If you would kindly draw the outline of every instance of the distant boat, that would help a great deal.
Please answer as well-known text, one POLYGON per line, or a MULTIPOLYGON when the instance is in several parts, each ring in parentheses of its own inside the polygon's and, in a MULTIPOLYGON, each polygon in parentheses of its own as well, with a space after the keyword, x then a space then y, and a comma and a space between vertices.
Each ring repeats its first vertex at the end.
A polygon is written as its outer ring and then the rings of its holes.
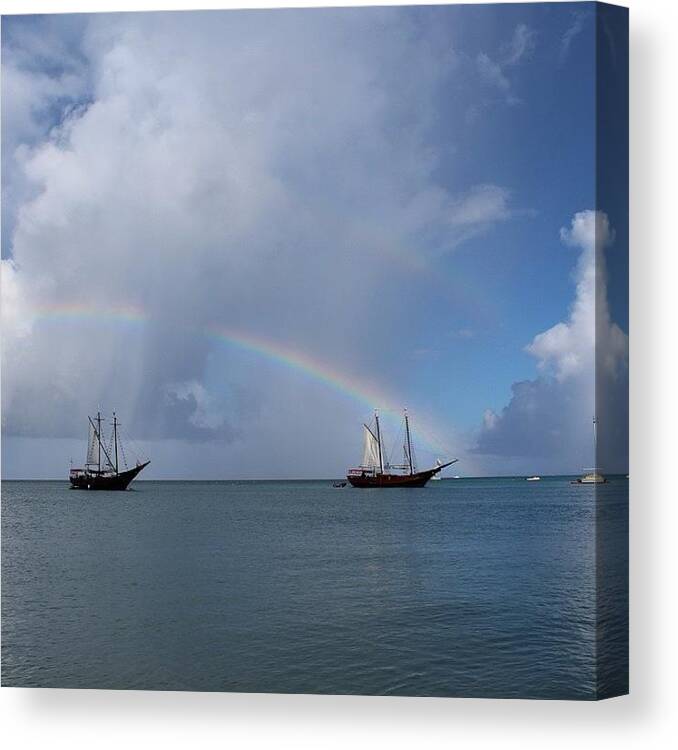
MULTIPOLYGON (((584 469, 584 474, 576 480, 571 483, 573 484, 601 484, 607 482, 606 478, 601 474, 599 469, 595 467, 587 469, 584 469)), ((594 415, 592 420, 593 424, 593 438, 594 456, 597 461, 597 417, 594 415)))
POLYGON ((384 457, 383 443, 378 412, 375 410, 374 429, 364 423, 364 449, 362 462, 359 467, 349 469, 347 473, 347 479, 353 487, 362 488, 385 488, 424 487, 428 481, 438 474, 443 469, 455 463, 459 459, 454 459, 446 463, 437 462, 435 467, 422 471, 416 470, 413 454, 408 414, 406 409, 404 415, 405 432, 404 451, 404 464, 389 464, 384 457))
POLYGON ((342 482, 335 482, 331 485, 335 488, 344 488, 347 484, 346 480, 342 482))
POLYGON ((88 417, 89 423, 88 449, 84 468, 71 468, 69 478, 72 489, 101 490, 125 490, 133 480, 151 461, 137 462, 133 468, 128 468, 123 446, 120 440, 118 427, 119 423, 114 412, 110 439, 106 443, 102 438, 101 424, 103 420, 99 411, 95 419, 88 417), (125 469, 120 471, 120 455, 125 469))
POLYGON ((531 476, 526 478, 526 481, 540 481, 542 477, 538 476, 531 476))
POLYGON ((586 473, 572 483, 575 484, 599 484, 606 483, 607 479, 601 474, 600 474, 596 468, 592 468, 590 469, 583 469, 586 473))

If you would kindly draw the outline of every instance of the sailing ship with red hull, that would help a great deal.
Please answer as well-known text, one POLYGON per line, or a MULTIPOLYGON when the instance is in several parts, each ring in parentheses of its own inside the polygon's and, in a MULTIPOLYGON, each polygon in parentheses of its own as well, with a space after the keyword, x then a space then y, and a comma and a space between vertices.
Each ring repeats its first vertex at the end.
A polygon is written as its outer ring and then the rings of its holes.
POLYGON ((410 431, 409 417, 406 410, 404 411, 405 439, 403 447, 404 455, 404 463, 400 465, 389 464, 384 458, 383 442, 378 414, 375 410, 374 429, 364 423, 364 450, 362 464, 358 467, 347 470, 347 480, 352 486, 358 488, 417 488, 424 487, 428 481, 445 468, 457 462, 458 458, 444 463, 438 462, 435 467, 421 471, 416 470, 410 431))
POLYGON ((87 457, 84 468, 71 468, 69 478, 72 489, 119 491, 126 490, 135 477, 151 462, 147 460, 143 462, 137 461, 135 467, 129 468, 119 434, 119 423, 114 412, 110 439, 107 444, 103 439, 101 425, 103 420, 99 412, 94 420, 89 416, 89 433, 87 457), (121 471, 120 458, 124 467, 121 471))

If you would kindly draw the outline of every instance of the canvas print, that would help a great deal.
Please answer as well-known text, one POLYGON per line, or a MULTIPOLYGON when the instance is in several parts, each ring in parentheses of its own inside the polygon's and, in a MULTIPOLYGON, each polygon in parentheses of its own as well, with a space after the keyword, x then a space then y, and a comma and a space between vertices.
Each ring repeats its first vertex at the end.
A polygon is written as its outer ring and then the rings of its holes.
POLYGON ((622 7, 583 2, 554 3, 27 15, 2 17, 2 686, 596 700, 628 691, 628 12, 622 7))

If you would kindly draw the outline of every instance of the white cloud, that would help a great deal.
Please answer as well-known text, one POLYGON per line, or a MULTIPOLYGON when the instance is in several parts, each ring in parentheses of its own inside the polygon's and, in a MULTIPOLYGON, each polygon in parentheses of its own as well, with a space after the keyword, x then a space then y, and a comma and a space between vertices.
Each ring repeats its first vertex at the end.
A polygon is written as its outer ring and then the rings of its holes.
POLYGON ((524 58, 530 55, 535 46, 536 38, 536 32, 525 24, 518 24, 514 30, 512 38, 504 51, 504 56, 503 60, 505 65, 515 65, 524 58))
POLYGON ((509 194, 506 189, 493 185, 479 185, 474 187, 466 194, 452 202, 449 217, 451 223, 456 226, 481 226, 489 223, 508 218, 510 214, 508 205, 509 201, 509 194))
POLYGON ((465 339, 471 339, 475 337, 475 332, 473 329, 465 328, 461 328, 456 330, 451 333, 452 337, 456 338, 465 339))
POLYGON ((450 203, 447 218, 449 229, 447 233, 449 246, 453 247, 474 237, 484 232, 497 223, 508 220, 516 213, 510 207, 510 194, 508 190, 496 185, 475 185, 464 194, 453 199, 450 203))
MULTIPOLYGON (((11 260, 3 263, 3 428, 6 434, 72 436, 82 432, 82 413, 101 403, 135 414, 136 428, 158 437, 194 435, 198 427, 236 435, 230 411, 217 425, 207 414, 206 375, 218 346, 199 333, 208 322, 243 329, 325 356, 387 369, 383 361, 375 362, 374 340, 386 341, 402 310, 400 284, 406 284, 412 255, 421 262, 508 217, 508 193, 498 186, 439 186, 435 177, 440 157, 429 142, 442 86, 455 72, 454 61, 405 14, 363 9, 299 14, 207 13, 105 15, 85 18, 78 37, 50 48, 65 68, 77 48, 77 83, 65 98, 43 89, 44 72, 27 66, 20 39, 12 47, 10 64, 19 72, 31 106, 19 94, 3 93, 3 118, 14 118, 18 158, 6 190, 25 185, 12 217, 11 260), (144 324, 113 323, 104 311, 120 307, 142 308, 148 316, 144 324), (66 307, 104 310, 95 325, 87 314, 60 325, 52 311, 66 307), (380 297, 380 316, 372 315, 374 289, 387 272, 392 282, 380 297), (53 121, 35 129, 35 114, 44 105, 53 121)), ((224 386, 263 406, 274 398, 274 375, 264 367, 246 373, 222 351, 224 386)))
POLYGON ((194 380, 166 385, 165 392, 169 404, 174 400, 188 402, 192 405, 193 409, 188 418, 189 423, 200 429, 215 430, 222 426, 225 422, 225 417, 218 407, 214 399, 203 385, 194 380))
POLYGON ((3 33, 2 90, 2 168, 4 185, 2 207, 2 241, 5 255, 10 244, 16 213, 20 205, 34 194, 24 175, 24 164, 29 148, 46 136, 53 124, 54 109, 66 109, 86 97, 88 89, 88 76, 81 59, 74 55, 69 40, 81 24, 75 15, 60 23, 61 33, 57 34, 46 15, 34 29, 31 25, 21 25, 13 35, 3 33))
POLYGON ((500 64, 494 61, 485 53, 479 53, 477 57, 477 63, 480 74, 484 79, 502 91, 508 93, 511 87, 509 80, 504 73, 503 68, 500 64))
MULTIPOLYGON (((534 49, 536 41, 536 32, 525 24, 519 24, 515 27, 511 39, 501 47, 498 53, 491 56, 485 52, 480 52, 476 58, 476 65, 481 78, 488 84, 502 93, 508 105, 520 104, 520 99, 513 93, 513 86, 509 76, 508 71, 530 56, 534 49)), ((471 109, 467 114, 467 119, 474 116, 471 109)))
POLYGON ((568 320, 557 324, 534 338, 526 350, 538 359, 539 369, 553 373, 559 382, 594 368, 594 356, 609 375, 613 376, 626 365, 628 350, 627 337, 616 324, 611 321, 607 299, 607 277, 604 250, 614 242, 614 231, 610 228, 608 218, 604 213, 589 210, 577 213, 572 220, 570 228, 561 228, 561 239, 565 244, 581 250, 575 274, 576 292, 568 320))
POLYGON ((571 23, 562 36, 560 50, 560 60, 561 64, 565 62, 569 54, 570 49, 574 40, 582 33, 587 19, 591 16, 591 12, 578 10, 573 12, 571 23))
POLYGON ((477 449, 480 453, 504 456, 523 456, 537 458, 545 468, 568 466, 574 471, 579 466, 600 462, 605 466, 625 470, 628 459, 628 336, 611 320, 607 292, 606 252, 612 252, 615 236, 605 213, 588 210, 575 214, 569 227, 561 229, 560 237, 563 243, 580 251, 574 275, 575 294, 568 318, 536 336, 525 349, 536 358, 540 376, 534 380, 514 383, 510 403, 498 414, 491 410, 485 412, 477 449), (599 457, 592 456, 591 419, 595 413, 599 420, 599 457))
POLYGON ((491 430, 495 428, 500 417, 491 409, 486 409, 483 415, 483 428, 486 430, 491 430))

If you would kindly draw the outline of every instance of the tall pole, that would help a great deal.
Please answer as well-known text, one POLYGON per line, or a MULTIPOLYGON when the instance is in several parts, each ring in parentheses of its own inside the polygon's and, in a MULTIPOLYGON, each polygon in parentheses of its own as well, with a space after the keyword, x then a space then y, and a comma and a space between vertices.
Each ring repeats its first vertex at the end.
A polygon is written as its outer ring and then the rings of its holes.
POLYGON ((114 411, 113 416, 114 443, 115 455, 115 471, 118 475, 118 456, 117 433, 117 421, 116 416, 114 411))
POLYGON ((97 412, 97 428, 98 450, 98 471, 101 472, 101 417, 100 412, 97 412))
MULTIPOLYGON (((94 432, 98 442, 99 450, 99 467, 101 464, 101 452, 102 450, 110 466, 113 466, 113 462, 101 440, 100 433, 99 433, 101 421, 100 415, 98 413, 97 418, 98 428, 94 421, 90 416, 88 419, 92 429, 94 432)), ((89 457, 89 447, 88 449, 88 459, 89 457)))
POLYGON ((378 411, 375 410, 375 419, 377 436, 379 457, 380 473, 383 474, 383 462, 382 449, 380 429, 380 425, 379 420, 378 411))
POLYGON ((597 466, 597 418, 594 414, 593 419, 593 428, 594 450, 594 466, 598 467, 597 466))
POLYGON ((410 475, 414 474, 413 469, 411 443, 408 414, 407 413, 407 409, 404 410, 404 415, 406 431, 407 451, 410 475))

